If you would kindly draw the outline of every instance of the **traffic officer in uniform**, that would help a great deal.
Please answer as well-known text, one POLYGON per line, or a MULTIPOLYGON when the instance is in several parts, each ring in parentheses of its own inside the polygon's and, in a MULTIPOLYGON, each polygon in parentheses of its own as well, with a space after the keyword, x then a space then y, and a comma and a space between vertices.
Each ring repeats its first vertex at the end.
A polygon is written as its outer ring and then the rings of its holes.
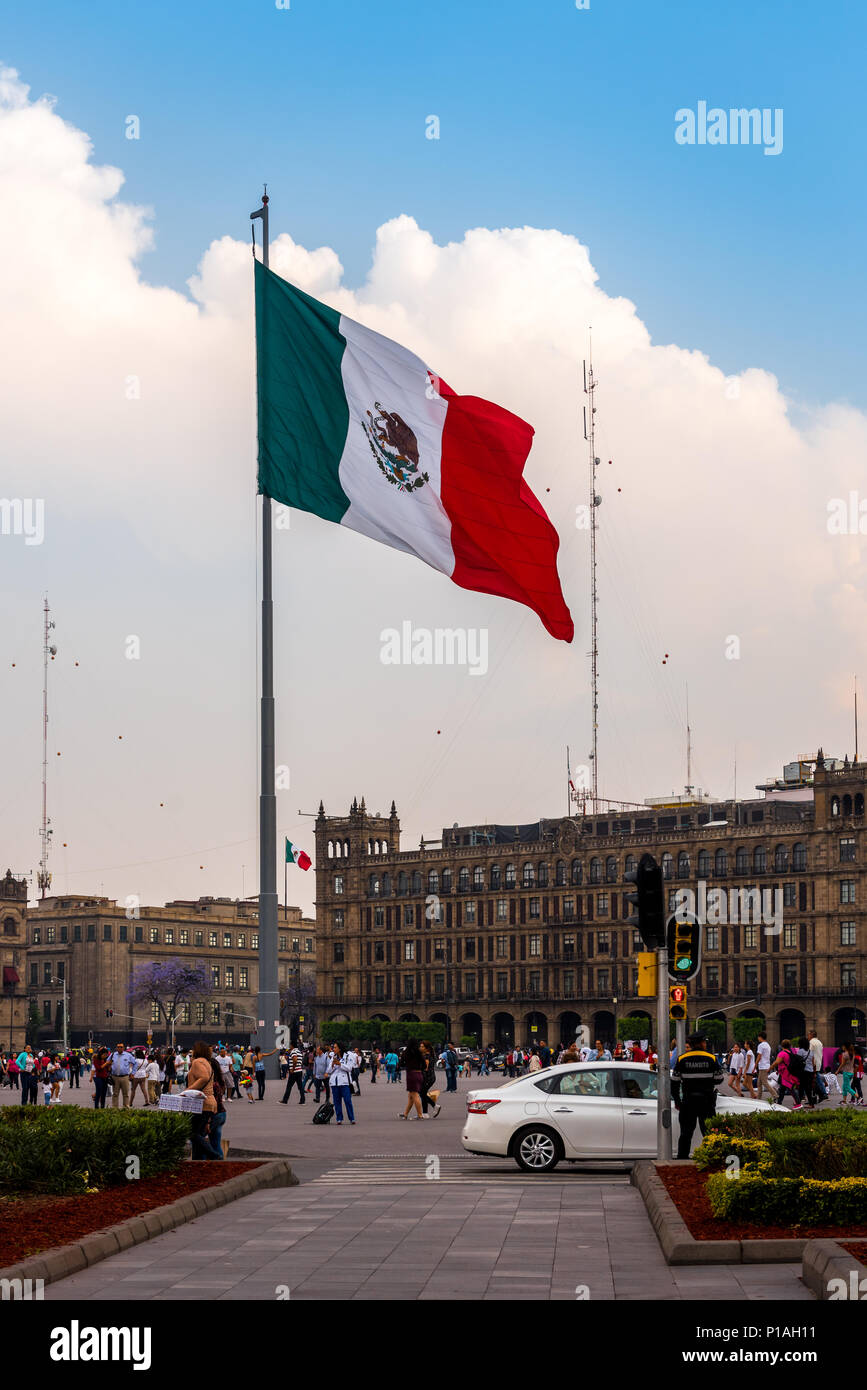
POLYGON ((705 1120, 714 1114, 716 1099, 716 1087, 724 1080, 724 1074, 714 1055, 706 1050, 706 1040, 701 1034, 689 1037, 689 1048, 678 1057, 672 1072, 672 1094, 679 1112, 680 1132, 677 1159, 688 1159, 697 1121, 703 1137, 705 1133, 705 1120))

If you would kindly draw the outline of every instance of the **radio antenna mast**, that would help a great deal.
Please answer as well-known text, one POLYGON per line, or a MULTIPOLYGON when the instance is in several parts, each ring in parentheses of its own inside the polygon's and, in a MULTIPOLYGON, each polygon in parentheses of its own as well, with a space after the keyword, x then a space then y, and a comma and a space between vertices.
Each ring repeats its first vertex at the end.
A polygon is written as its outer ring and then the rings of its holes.
POLYGON ((596 455, 595 434, 595 390, 598 383, 594 375, 592 361, 592 328, 590 328, 589 359, 584 361, 584 390, 589 402, 584 406, 584 436, 588 443, 591 474, 590 507, 591 587, 591 669, 592 703, 591 798, 592 811, 595 815, 598 808, 598 630, 597 626, 598 606, 596 547, 597 541, 597 524, 596 513, 602 499, 597 492, 597 471, 600 460, 596 455))
POLYGON ((50 632, 56 625, 49 617, 50 611, 46 594, 44 601, 44 631, 43 654, 44 677, 43 682, 43 747, 42 770, 42 819, 40 832, 41 852, 37 881, 41 897, 45 898, 51 883, 51 874, 48 867, 50 844, 52 832, 47 812, 47 746, 48 724, 48 667, 49 657, 53 658, 56 653, 56 647, 50 643, 50 632))

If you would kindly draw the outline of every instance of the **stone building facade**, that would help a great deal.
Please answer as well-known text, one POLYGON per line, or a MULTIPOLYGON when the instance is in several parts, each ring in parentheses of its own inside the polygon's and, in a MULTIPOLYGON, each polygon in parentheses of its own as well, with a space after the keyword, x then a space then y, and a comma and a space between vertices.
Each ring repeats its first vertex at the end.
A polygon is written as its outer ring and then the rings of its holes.
POLYGON ((867 842, 864 817, 867 765, 845 761, 827 765, 820 751, 805 776, 768 787, 760 799, 714 802, 678 798, 675 803, 545 820, 527 825, 454 826, 415 850, 401 850, 397 810, 383 817, 354 802, 347 816, 327 816, 322 805, 316 824, 318 1003, 321 1017, 442 1020, 454 1040, 465 1034, 499 1044, 571 1039, 583 1023, 594 1037, 615 1038, 617 1019, 636 1016, 636 1035, 644 1036, 656 1003, 638 997, 636 953, 643 946, 627 919, 625 874, 647 850, 662 864, 672 909, 676 890, 688 888, 708 902, 702 969, 689 988, 689 1017, 754 1015, 773 1043, 814 1026, 827 1043, 864 1035, 867 982, 867 842))
POLYGON ((10 869, 0 880, 0 1048, 19 1050, 24 1045, 29 1003, 25 986, 26 920, 28 885, 25 877, 16 878, 10 869))
MULTIPOLYGON (((26 911, 26 970, 20 971, 27 994, 34 999, 45 1021, 40 1038, 62 1038, 63 978, 67 987, 70 1043, 144 1038, 152 1025, 155 1042, 162 1042, 165 1024, 126 1001, 131 972, 138 963, 178 958, 205 963, 211 975, 213 993, 205 1001, 184 1006, 175 1037, 188 1044, 200 1036, 243 1039, 255 1031, 258 987, 258 907, 257 902, 208 897, 171 902, 162 907, 125 906, 107 898, 67 894, 44 899, 26 911), (234 1023, 227 1025, 227 1005, 234 1023)), ((315 923, 292 905, 279 908, 278 948, 281 1020, 293 1027, 296 1020, 309 1037, 315 1018, 315 923)))

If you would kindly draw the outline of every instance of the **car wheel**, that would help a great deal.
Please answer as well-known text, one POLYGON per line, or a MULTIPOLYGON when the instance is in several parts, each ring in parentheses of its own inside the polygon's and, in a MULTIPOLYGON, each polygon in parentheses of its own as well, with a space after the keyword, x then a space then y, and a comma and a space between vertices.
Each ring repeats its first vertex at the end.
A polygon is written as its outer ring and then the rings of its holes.
POLYGON ((556 1167, 562 1156, 562 1148, 558 1137, 550 1130, 540 1127, 531 1127, 521 1131, 514 1137, 511 1148, 512 1155, 521 1171, 536 1173, 550 1172, 556 1167))

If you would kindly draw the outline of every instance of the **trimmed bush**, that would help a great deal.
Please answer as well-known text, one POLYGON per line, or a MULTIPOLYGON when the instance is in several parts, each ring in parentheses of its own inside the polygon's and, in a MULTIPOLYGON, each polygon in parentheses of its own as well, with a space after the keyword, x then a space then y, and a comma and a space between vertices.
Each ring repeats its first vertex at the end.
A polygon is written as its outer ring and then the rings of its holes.
POLYGON ((867 1114, 852 1110, 784 1111, 767 1109, 744 1114, 726 1113, 716 1114, 706 1121, 706 1130, 711 1133, 723 1133, 749 1138, 765 1138, 771 1130, 783 1128, 824 1128, 829 1126, 843 1134, 867 1137, 867 1114))
POLYGON ((718 1170, 725 1167, 727 1159, 732 1155, 738 1158, 741 1165, 754 1167, 767 1164, 771 1153, 770 1146, 766 1141, 755 1139, 747 1139, 722 1133, 707 1134, 693 1156, 696 1167, 702 1170, 718 1170))
POLYGON ((780 1226, 853 1225, 867 1223, 867 1178, 853 1177, 831 1182, 804 1178, 769 1178, 744 1172, 737 1178, 729 1178, 719 1172, 709 1177, 706 1188, 713 1216, 723 1219, 780 1226))
POLYGON ((777 1128, 768 1132, 768 1144, 774 1176, 799 1176, 831 1180, 846 1177, 867 1177, 867 1129, 859 1133, 841 1131, 835 1126, 826 1125, 818 1127, 777 1128))
POLYGON ((652 1040, 656 1031, 653 1023, 645 1014, 637 1017, 633 1016, 624 1017, 617 1020, 617 1038, 621 1041, 633 1040, 639 1042, 643 1037, 652 1040))
POLYGON ((694 1033, 700 1033, 707 1037, 709 1047, 712 1051, 719 1052, 724 1051, 726 1044, 726 1022, 720 1019, 712 1018, 703 1018, 686 1028, 687 1037, 694 1033))
POLYGON ((766 1031, 766 1023, 763 1017, 759 1016, 735 1017, 731 1021, 734 1041, 741 1044, 751 1040, 755 1045, 759 1031, 766 1031))
POLYGON ((139 1159, 138 1176, 145 1179, 181 1163, 190 1130, 190 1116, 175 1112, 136 1112, 132 1110, 89 1110, 76 1107, 24 1107, 19 1105, 0 1108, 0 1192, 74 1195, 126 1182, 130 1156, 139 1159))

